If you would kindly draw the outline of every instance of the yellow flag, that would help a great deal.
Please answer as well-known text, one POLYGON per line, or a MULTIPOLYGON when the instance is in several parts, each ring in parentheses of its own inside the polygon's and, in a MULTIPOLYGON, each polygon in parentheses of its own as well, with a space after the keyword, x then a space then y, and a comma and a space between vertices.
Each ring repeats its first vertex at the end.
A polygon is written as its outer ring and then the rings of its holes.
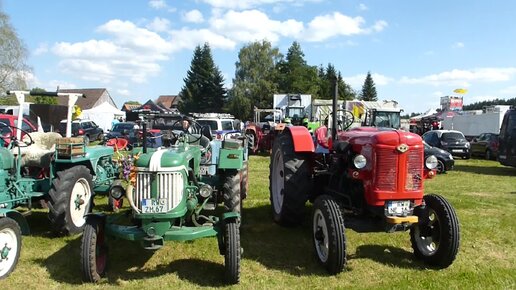
POLYGON ((78 105, 74 105, 73 109, 72 118, 73 119, 75 119, 79 118, 82 113, 82 111, 78 105))
POLYGON ((459 89, 455 89, 454 92, 460 94, 466 94, 468 92, 467 89, 457 88, 459 89))

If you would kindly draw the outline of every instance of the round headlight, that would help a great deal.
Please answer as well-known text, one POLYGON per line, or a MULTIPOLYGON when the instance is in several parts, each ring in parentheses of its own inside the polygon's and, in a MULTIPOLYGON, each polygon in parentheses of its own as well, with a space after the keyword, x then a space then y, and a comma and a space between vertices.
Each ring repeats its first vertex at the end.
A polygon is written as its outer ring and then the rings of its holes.
POLYGON ((466 148, 470 148, 470 143, 468 142, 465 144, 466 148))
POLYGON ((206 184, 205 184, 201 186, 199 190, 199 194, 204 198, 206 198, 210 197, 213 191, 212 187, 206 184))
POLYGON ((110 193, 111 197, 115 199, 115 200, 119 200, 125 194, 125 190, 120 186, 113 186, 110 191, 110 193))
POLYGON ((362 155, 358 155, 353 158, 353 163, 355 167, 355 168, 360 169, 364 168, 366 166, 367 162, 366 157, 362 155))
POLYGON ((427 157, 425 161, 425 165, 428 169, 432 169, 431 170, 436 168, 438 164, 438 160, 437 159, 434 155, 430 155, 432 156, 427 157))

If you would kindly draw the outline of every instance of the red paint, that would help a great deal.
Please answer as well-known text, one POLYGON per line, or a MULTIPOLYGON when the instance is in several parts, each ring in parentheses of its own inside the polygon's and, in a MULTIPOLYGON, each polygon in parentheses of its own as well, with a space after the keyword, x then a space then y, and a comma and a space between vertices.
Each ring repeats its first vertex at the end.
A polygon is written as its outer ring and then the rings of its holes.
POLYGON ((313 152, 316 150, 315 149, 312 137, 310 133, 306 127, 302 126, 290 126, 292 127, 287 127, 292 137, 294 145, 294 148, 295 152, 299 153, 306 152, 313 152))

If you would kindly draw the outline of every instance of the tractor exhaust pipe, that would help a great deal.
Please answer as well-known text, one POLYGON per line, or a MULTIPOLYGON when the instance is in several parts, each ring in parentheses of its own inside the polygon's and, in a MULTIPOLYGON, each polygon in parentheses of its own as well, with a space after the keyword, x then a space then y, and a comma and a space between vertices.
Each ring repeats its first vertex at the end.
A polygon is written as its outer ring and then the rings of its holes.
POLYGON ((143 144, 142 152, 143 154, 147 153, 147 125, 145 121, 143 122, 142 123, 142 140, 143 144))
POLYGON ((334 93, 332 105, 332 126, 331 128, 332 140, 336 140, 337 138, 337 130, 338 122, 337 118, 338 102, 338 81, 337 77, 335 77, 334 82, 334 93))

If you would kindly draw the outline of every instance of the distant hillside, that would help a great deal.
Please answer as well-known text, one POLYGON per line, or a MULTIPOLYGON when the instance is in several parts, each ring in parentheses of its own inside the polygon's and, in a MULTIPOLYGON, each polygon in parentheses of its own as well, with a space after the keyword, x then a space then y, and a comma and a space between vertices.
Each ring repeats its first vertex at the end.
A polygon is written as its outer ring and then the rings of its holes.
POLYGON ((482 108, 486 106, 499 105, 511 105, 516 107, 516 98, 506 99, 497 99, 485 101, 478 102, 463 106, 463 110, 479 110, 484 109, 482 108))

